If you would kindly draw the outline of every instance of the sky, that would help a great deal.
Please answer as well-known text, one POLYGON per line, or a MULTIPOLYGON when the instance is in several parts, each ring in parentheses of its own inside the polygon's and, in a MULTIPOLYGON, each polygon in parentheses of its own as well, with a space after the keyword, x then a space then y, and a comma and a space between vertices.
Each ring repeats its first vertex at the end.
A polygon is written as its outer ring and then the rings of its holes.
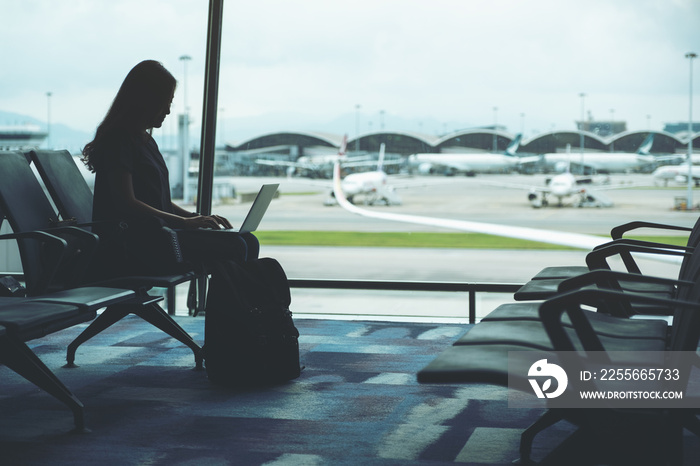
MULTIPOLYGON (((219 137, 238 142, 258 134, 285 129, 358 133, 381 130, 417 131, 434 135, 477 126, 502 125, 511 133, 524 132, 526 137, 545 131, 574 129, 582 110, 597 120, 626 120, 628 130, 662 129, 665 122, 689 121, 691 60, 684 57, 687 52, 700 53, 700 0, 332 0, 225 0, 219 104, 219 137)), ((142 59, 160 60, 179 81, 172 112, 181 113, 187 103, 195 131, 201 118, 208 0, 0 0, 0 44, 0 111, 13 112, 93 134, 127 72, 142 59)), ((700 65, 693 59, 695 120, 700 120, 700 65)), ((175 119, 171 116, 161 131, 174 134, 175 119)), ((0 120, 0 125, 18 123, 0 120)))

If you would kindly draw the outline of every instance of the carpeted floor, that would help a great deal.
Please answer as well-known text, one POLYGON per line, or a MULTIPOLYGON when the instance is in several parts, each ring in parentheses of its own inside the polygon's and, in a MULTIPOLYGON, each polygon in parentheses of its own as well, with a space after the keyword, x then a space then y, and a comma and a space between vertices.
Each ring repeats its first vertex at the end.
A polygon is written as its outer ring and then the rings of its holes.
MULTIPOLYGON (((296 319, 301 335, 301 358, 306 367, 299 379, 283 385, 248 391, 235 391, 216 387, 207 380, 205 372, 195 371, 192 352, 136 317, 128 317, 82 346, 77 353, 77 369, 63 369, 65 347, 83 328, 78 326, 30 343, 33 349, 85 404, 89 434, 71 434, 72 416, 66 407, 4 367, 0 367, 0 464, 13 465, 343 465, 434 465, 458 462, 480 465, 507 465, 518 457, 519 435, 542 411, 507 408, 506 388, 483 385, 419 385, 415 374, 466 330, 469 326, 409 323, 363 322, 296 319)), ((533 457, 540 457, 573 431, 572 425, 557 425, 538 436, 533 457)), ((203 338, 204 318, 178 317, 178 321, 200 343, 203 338)), ((699 450, 697 440, 686 435, 686 456, 692 460, 699 450)))

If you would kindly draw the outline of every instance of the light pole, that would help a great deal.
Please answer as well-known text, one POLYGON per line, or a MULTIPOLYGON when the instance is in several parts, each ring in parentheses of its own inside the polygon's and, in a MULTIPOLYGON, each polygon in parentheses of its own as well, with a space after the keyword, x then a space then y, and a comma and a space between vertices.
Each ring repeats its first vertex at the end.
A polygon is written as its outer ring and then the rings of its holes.
POLYGON ((359 129, 360 121, 359 123, 360 118, 359 113, 361 106, 360 104, 356 104, 355 107, 356 112, 355 131, 356 136, 355 145, 355 151, 359 151, 360 147, 359 134, 359 129))
POLYGON ((497 115, 498 107, 493 107, 494 115, 494 131, 492 145, 493 149, 493 153, 497 151, 497 137, 496 133, 497 127, 497 115))
POLYGON ((385 112, 384 110, 380 110, 380 130, 383 131, 385 126, 384 125, 384 118, 385 112))
POLYGON ((522 137, 524 137, 525 125, 525 113, 520 113, 521 121, 521 130, 520 132, 522 137))
POLYGON ((182 181, 183 203, 187 203, 189 200, 188 186, 189 182, 189 168, 190 164, 189 143, 189 111, 187 99, 187 62, 191 60, 190 55, 183 55, 178 58, 183 62, 183 104, 184 102, 182 121, 183 130, 182 143, 182 181))
POLYGON ((221 107, 219 109, 220 115, 220 120, 219 120, 221 128, 220 135, 220 141, 221 147, 225 147, 226 143, 225 136, 225 125, 224 112, 225 108, 221 107))
POLYGON ((51 149, 51 100, 52 92, 48 91, 50 92, 46 92, 47 100, 47 149, 51 149))
POLYGON ((581 119, 580 128, 580 153, 581 165, 582 173, 584 170, 583 166, 584 156, 584 135, 583 133, 585 124, 584 123, 585 114, 584 109, 584 101, 586 94, 581 92, 579 95, 581 99, 581 114, 580 121, 581 119))
POLYGON ((687 197, 686 210, 690 210, 692 207, 692 190, 693 186, 692 167, 693 137, 692 139, 692 112, 693 90, 693 59, 697 57, 697 53, 689 52, 684 56, 689 59, 689 109, 688 132, 688 147, 687 162, 688 166, 687 187, 687 197))
MULTIPOLYGON (((610 109, 611 114, 610 133, 611 138, 614 134, 614 115, 615 111, 614 109, 610 109)), ((614 140, 611 139, 611 147, 611 152, 614 152, 614 140)))

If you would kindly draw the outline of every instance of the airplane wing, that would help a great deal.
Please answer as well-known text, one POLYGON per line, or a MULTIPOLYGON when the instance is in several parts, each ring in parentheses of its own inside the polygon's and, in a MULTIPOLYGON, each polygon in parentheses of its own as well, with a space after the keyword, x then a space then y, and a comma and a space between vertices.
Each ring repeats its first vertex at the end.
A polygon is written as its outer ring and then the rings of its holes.
POLYGON ((603 237, 588 235, 535 229, 523 227, 516 227, 476 222, 391 213, 370 211, 356 206, 347 201, 341 187, 340 166, 336 163, 334 170, 334 193, 339 204, 345 209, 352 213, 363 216, 401 222, 435 226, 465 231, 544 242, 589 250, 610 240, 603 237))
POLYGON ((309 166, 289 161, 281 161, 265 159, 255 159, 255 163, 262 165, 273 166, 283 166, 299 168, 310 168, 309 166))
MULTIPOLYGON (((620 182, 614 183, 610 181, 609 177, 605 176, 600 178, 590 177, 576 177, 576 186, 580 186, 587 191, 593 190, 597 191, 621 189, 637 187, 644 187, 651 186, 653 182, 642 183, 620 182)), ((548 193, 552 190, 548 185, 541 186, 530 184, 515 183, 494 181, 481 178, 474 181, 476 183, 492 186, 514 189, 520 189, 538 192, 548 193)))
MULTIPOLYGON (((334 193, 338 203, 346 210, 352 213, 366 217, 400 222, 442 227, 462 231, 480 233, 560 245, 581 249, 589 250, 610 240, 606 238, 592 235, 546 230, 523 227, 509 226, 477 222, 430 217, 374 211, 358 207, 348 202, 342 190, 339 166, 336 162, 334 169, 334 193)), ((649 255, 648 257, 668 262, 680 263, 681 258, 658 255, 649 255)))

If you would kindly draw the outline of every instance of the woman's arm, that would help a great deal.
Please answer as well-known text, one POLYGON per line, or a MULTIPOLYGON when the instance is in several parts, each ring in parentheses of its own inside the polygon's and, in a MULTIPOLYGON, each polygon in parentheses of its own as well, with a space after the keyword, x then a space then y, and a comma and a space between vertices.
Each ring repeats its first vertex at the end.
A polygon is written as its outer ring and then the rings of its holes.
POLYGON ((124 169, 117 169, 110 172, 110 189, 113 191, 115 202, 121 202, 120 207, 122 211, 135 216, 148 215, 157 217, 164 220, 167 225, 176 228, 181 228, 185 229, 194 228, 211 228, 215 229, 224 228, 231 228, 230 223, 222 217, 216 216, 203 216, 188 212, 180 207, 173 204, 175 213, 166 212, 155 208, 137 199, 134 193, 132 176, 130 172, 124 169))
MULTIPOLYGON (((174 203, 171 203, 172 209, 176 215, 187 218, 191 218, 200 216, 198 213, 189 211, 174 203)), ((233 228, 229 221, 225 218, 217 215, 213 215, 209 218, 212 218, 218 222, 217 224, 224 228, 233 228)))

